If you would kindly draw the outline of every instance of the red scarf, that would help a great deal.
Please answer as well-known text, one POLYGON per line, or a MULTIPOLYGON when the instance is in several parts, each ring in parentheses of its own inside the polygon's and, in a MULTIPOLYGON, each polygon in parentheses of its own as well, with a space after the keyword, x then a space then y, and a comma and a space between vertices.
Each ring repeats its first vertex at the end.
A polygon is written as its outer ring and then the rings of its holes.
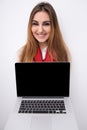
POLYGON ((34 62, 35 61, 43 62, 52 61, 50 56, 47 50, 45 59, 42 59, 42 53, 40 48, 38 46, 37 52, 34 58, 34 62))

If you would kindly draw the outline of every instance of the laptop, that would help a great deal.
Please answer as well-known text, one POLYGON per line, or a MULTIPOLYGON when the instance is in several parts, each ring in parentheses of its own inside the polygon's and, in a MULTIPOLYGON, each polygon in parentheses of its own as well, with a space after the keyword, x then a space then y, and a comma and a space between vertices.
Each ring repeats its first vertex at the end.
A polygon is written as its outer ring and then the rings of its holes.
POLYGON ((73 110, 70 97, 70 62, 26 62, 19 62, 15 63, 15 79, 16 85, 17 99, 14 110, 13 111, 8 120, 6 125, 5 130, 78 130, 77 124, 73 110))

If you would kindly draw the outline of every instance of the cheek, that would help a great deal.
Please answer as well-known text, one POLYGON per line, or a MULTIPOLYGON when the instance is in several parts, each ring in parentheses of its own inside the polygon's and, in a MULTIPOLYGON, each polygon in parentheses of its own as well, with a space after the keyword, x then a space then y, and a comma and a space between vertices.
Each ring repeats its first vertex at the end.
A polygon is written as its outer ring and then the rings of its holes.
POLYGON ((34 27, 31 28, 32 33, 34 33, 36 30, 36 28, 34 27))
POLYGON ((49 27, 48 29, 47 27, 47 32, 50 33, 51 31, 51 27, 49 27))

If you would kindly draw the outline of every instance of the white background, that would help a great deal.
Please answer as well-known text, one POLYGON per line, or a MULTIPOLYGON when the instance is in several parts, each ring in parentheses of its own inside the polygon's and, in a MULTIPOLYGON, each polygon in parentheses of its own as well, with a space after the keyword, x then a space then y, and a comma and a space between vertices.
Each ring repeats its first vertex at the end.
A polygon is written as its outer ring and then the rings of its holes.
MULTIPOLYGON (((87 0, 49 0, 49 1, 54 7, 57 13, 58 18, 62 33, 66 43, 70 50, 72 58, 71 69, 71 81, 70 86, 71 84, 70 95, 76 117, 76 118, 79 128, 79 130, 87 130, 87 0)), ((27 27, 30 11, 31 13, 32 8, 36 5, 39 0, 0 0, 0 130, 3 130, 10 113, 11 113, 12 109, 13 109, 16 98, 16 88, 15 81, 14 64, 16 60, 16 58, 15 60, 17 50, 26 42, 27 32, 27 27)))

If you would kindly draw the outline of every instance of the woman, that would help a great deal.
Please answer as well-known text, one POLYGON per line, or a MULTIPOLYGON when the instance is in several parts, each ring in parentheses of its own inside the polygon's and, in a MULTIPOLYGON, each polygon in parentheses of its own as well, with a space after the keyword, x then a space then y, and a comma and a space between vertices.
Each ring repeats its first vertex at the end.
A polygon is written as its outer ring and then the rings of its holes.
POLYGON ((29 62, 38 61, 42 62, 49 61, 69 61, 69 53, 67 48, 62 37, 60 29, 57 18, 57 16, 54 9, 50 3, 46 2, 42 2, 38 4, 33 8, 33 9, 30 15, 29 23, 28 24, 28 33, 27 40, 26 44, 22 47, 19 57, 19 61, 22 62, 29 62))

